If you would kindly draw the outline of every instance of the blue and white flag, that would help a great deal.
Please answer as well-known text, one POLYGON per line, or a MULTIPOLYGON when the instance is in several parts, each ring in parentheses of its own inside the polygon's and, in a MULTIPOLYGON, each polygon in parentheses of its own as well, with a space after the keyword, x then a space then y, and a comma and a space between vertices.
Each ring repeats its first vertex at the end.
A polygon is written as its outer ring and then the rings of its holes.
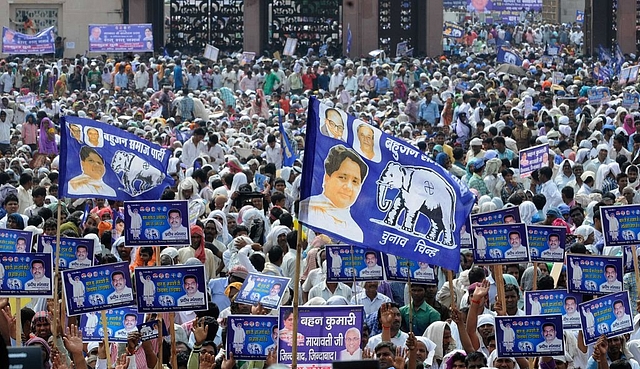
POLYGON ((352 42, 352 33, 350 28, 350 24, 349 22, 347 29, 347 38, 346 51, 346 55, 349 56, 350 54, 352 42))
POLYGON ((454 38, 460 38, 464 36, 464 28, 452 22, 444 22, 443 29, 443 37, 454 38))
POLYGON ((73 117, 63 117, 61 122, 60 145, 60 196, 73 198, 98 197, 114 200, 158 200, 164 189, 173 184, 173 179, 166 174, 170 155, 169 151, 159 146, 113 126, 88 119, 73 117))
POLYGON ((283 125, 282 117, 279 108, 278 110, 279 126, 279 130, 281 137, 281 143, 283 151, 283 166, 288 167, 292 167, 296 159, 295 149, 293 149, 293 145, 289 138, 285 129, 283 125))
POLYGON ((316 99, 312 99, 309 105, 299 220, 307 226, 334 239, 351 245, 375 249, 410 259, 438 265, 451 270, 457 270, 459 263, 460 231, 468 218, 474 202, 474 196, 464 184, 411 145, 341 111, 322 104, 316 99))
POLYGON ((503 45, 498 48, 497 61, 499 63, 514 64, 512 65, 522 66, 522 59, 518 53, 509 45, 503 45))
POLYGON ((7 27, 3 27, 2 38, 3 36, 2 49, 2 53, 15 55, 20 54, 45 54, 54 53, 55 49, 55 40, 56 36, 53 26, 43 30, 35 35, 30 35, 17 32, 7 27))

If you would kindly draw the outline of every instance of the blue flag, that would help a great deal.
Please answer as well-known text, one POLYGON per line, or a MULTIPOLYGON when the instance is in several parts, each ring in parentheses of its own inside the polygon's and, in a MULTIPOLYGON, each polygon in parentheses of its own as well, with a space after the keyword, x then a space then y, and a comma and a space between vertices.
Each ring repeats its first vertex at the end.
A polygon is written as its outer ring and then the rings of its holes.
POLYGON ((294 165, 296 158, 295 151, 293 150, 293 146, 289 139, 288 135, 284 128, 281 115, 280 113, 280 109, 278 109, 279 127, 281 138, 281 143, 283 150, 283 166, 287 167, 291 167, 294 165))
POLYGON ((168 150, 120 129, 104 123, 77 117, 64 117, 61 122, 60 143, 60 196, 73 198, 96 197, 114 200, 158 200, 164 189, 173 184, 173 179, 166 175, 170 154, 168 150))
POLYGON ((346 55, 348 56, 350 55, 352 40, 352 33, 350 28, 350 24, 349 22, 347 29, 347 38, 346 51, 346 55))
POLYGON ((498 48, 497 58, 497 62, 500 63, 512 64, 520 66, 522 65, 522 59, 517 52, 509 45, 503 45, 498 48))
POLYGON ((614 65, 615 63, 615 68, 614 70, 615 74, 619 74, 623 63, 625 61, 623 52, 622 51, 619 44, 616 44, 615 53, 615 60, 614 65))
POLYGON ((459 251, 461 230, 471 212, 475 197, 463 183, 411 145, 341 111, 327 106, 312 98, 309 104, 304 161, 301 187, 302 191, 299 216, 300 221, 314 230, 351 245, 379 250, 396 256, 440 266, 452 270, 457 270, 459 265, 459 251))

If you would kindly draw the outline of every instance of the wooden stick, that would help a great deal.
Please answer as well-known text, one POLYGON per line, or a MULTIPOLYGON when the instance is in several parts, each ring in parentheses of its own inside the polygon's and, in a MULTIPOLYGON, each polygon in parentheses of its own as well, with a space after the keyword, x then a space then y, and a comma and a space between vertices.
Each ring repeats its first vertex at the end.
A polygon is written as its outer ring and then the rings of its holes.
MULTIPOLYGON (((353 273, 352 286, 352 297, 356 298, 355 299, 356 305, 358 305, 358 295, 356 291, 356 273, 353 273)), ((354 260, 354 250, 352 245, 351 244, 350 249, 351 259, 354 260)))
MULTIPOLYGON (((156 367, 162 369, 163 367, 163 342, 164 344, 163 332, 164 322, 161 314, 157 314, 157 318, 159 327, 157 340, 158 346, 158 361, 156 367)), ((160 253, 160 247, 155 245, 154 250, 156 254, 156 266, 161 266, 161 259, 159 255, 160 253)))
POLYGON ((294 318, 293 322, 292 349, 292 360, 291 369, 297 369, 298 336, 297 338, 299 315, 299 301, 300 287, 299 283, 300 279, 302 251, 301 247, 302 233, 302 225, 298 220, 297 232, 296 261, 296 265, 294 277, 295 285, 293 301, 293 312, 294 318))
POLYGON ((538 264, 539 263, 535 262, 533 264, 533 291, 536 291, 537 289, 538 264))
POLYGON ((635 278, 636 282, 636 286, 640 286, 640 284, 638 284, 640 280, 640 274, 638 260, 637 253, 637 249, 636 245, 632 245, 631 248, 633 260, 635 278))
POLYGON ((411 262, 408 258, 407 263, 407 285, 409 292, 409 307, 408 311, 409 323, 408 321, 409 329, 409 333, 413 332, 412 328, 413 316, 413 311, 414 307, 413 302, 411 296, 411 270, 410 266, 411 262))
POLYGON ((19 297, 17 298, 16 299, 16 347, 21 347, 22 345, 22 331, 21 310, 21 298, 19 297))
POLYGON ((453 282, 453 271, 451 270, 447 270, 447 276, 449 288, 450 292, 451 300, 450 308, 452 309, 456 308, 456 304, 457 300, 454 293, 453 282))
POLYGON ((175 318, 175 313, 170 311, 169 316, 170 331, 171 339, 171 363, 173 368, 178 368, 177 361, 176 339, 175 332, 175 324, 174 326, 175 318))
POLYGON ((107 319, 106 310, 102 310, 101 312, 102 326, 105 345, 105 349, 107 362, 107 368, 111 368, 111 357, 109 341, 108 336, 108 330, 107 319))
POLYGON ((506 302, 505 298, 504 285, 502 265, 494 265, 493 270, 493 275, 496 285, 497 295, 498 299, 501 303, 503 309, 506 311, 506 302))
POLYGON ((57 205, 57 218, 56 241, 56 253, 54 261, 55 266, 55 270, 53 275, 51 279, 54 284, 53 289, 54 314, 53 315, 52 329, 54 337, 53 344, 54 348, 57 348, 56 340, 58 329, 58 324, 60 313, 59 306, 60 304, 58 296, 59 292, 58 287, 60 281, 59 278, 60 243, 61 234, 60 230, 61 226, 61 213, 62 203, 63 199, 59 199, 57 205))

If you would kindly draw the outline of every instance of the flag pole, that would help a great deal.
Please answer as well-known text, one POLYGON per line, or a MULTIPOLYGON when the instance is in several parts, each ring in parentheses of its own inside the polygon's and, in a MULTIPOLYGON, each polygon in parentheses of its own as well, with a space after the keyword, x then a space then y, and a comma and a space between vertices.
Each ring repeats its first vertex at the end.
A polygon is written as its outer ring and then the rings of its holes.
POLYGON ((302 226, 298 218, 297 230, 296 261, 296 265, 294 277, 294 281, 296 281, 293 299, 293 317, 294 315, 293 324, 292 347, 292 360, 291 369, 297 369, 298 336, 297 333, 298 331, 299 311, 299 298, 300 288, 299 283, 301 271, 301 262, 302 252, 301 248, 302 234, 302 226))
MULTIPOLYGON (((61 322, 59 315, 60 315, 60 301, 58 296, 59 292, 58 286, 60 281, 59 274, 60 247, 61 237, 61 210, 62 206, 61 204, 64 199, 60 198, 57 203, 57 217, 56 240, 56 253, 54 262, 55 266, 54 274, 52 280, 54 284, 53 299, 54 304, 53 325, 53 333, 54 337, 57 337, 58 327, 58 323, 61 322)), ((54 339, 53 344, 54 348, 57 348, 56 340, 54 339)))

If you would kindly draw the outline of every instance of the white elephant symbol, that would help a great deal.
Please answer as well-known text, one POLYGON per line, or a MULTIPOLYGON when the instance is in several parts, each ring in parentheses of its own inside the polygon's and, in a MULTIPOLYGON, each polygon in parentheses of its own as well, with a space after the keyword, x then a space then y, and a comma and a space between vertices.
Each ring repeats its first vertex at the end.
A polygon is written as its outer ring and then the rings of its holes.
POLYGON ((430 225, 429 232, 425 236, 427 240, 446 246, 455 246, 453 233, 456 227, 454 208, 455 202, 455 192, 451 185, 435 171, 424 167, 417 167, 403 166, 395 162, 389 162, 378 180, 378 209, 387 213, 383 222, 392 226, 400 225, 402 230, 412 233, 416 233, 415 229, 419 213, 423 213, 429 220, 430 225), (395 189, 399 190, 393 201, 386 199, 387 189, 395 189), (405 212, 404 221, 399 225, 399 218, 403 211, 405 212))

